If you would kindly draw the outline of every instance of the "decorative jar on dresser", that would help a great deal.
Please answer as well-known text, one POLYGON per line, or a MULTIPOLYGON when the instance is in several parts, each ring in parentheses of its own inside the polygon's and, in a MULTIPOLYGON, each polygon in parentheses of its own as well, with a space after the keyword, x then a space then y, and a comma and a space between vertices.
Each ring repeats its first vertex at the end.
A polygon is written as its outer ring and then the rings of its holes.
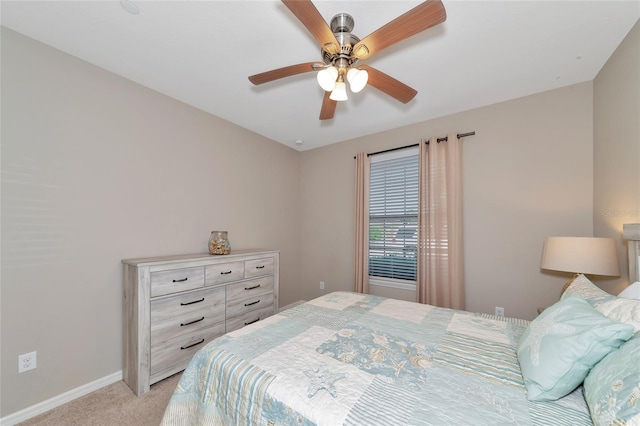
POLYGON ((279 252, 268 250, 235 250, 230 255, 214 256, 208 254, 184 255, 124 260, 123 347, 123 380, 138 396, 149 391, 150 385, 184 369, 196 351, 210 341, 224 334, 272 315, 278 311, 279 252))

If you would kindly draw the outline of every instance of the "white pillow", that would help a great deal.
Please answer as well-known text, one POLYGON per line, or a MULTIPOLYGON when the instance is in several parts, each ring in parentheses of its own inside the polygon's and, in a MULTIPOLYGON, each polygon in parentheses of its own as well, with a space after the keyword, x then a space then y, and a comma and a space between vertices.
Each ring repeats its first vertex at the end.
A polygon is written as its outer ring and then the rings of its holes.
POLYGON ((640 300, 622 297, 617 297, 609 294, 596 286, 588 279, 584 275, 580 274, 566 289, 561 296, 561 300, 576 295, 581 297, 588 301, 597 311, 606 316, 617 321, 630 324, 634 327, 635 332, 640 331, 640 300))
POLYGON ((594 308, 605 316, 623 323, 630 324, 634 327, 634 332, 640 331, 640 300, 636 300, 619 297, 613 300, 610 300, 599 304, 594 308))
POLYGON ((640 300, 640 282, 635 282, 626 287, 619 295, 618 293, 618 297, 621 297, 631 299, 636 299, 640 300))

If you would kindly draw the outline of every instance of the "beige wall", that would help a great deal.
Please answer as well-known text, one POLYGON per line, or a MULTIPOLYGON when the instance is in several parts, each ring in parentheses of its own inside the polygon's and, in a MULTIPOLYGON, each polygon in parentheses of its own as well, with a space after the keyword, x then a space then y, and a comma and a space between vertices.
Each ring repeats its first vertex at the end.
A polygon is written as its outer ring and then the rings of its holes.
MULTIPOLYGON (((587 82, 401 128, 302 153, 301 174, 302 205, 301 210, 301 281, 303 298, 309 299, 320 295, 319 282, 324 280, 327 291, 352 289, 353 275, 353 208, 354 154, 359 151, 370 152, 415 143, 422 137, 443 136, 450 132, 476 131, 476 135, 465 140, 463 146, 463 187, 466 293, 467 310, 493 313, 495 305, 504 307, 506 315, 527 318, 535 317, 537 307, 548 306, 556 301, 563 283, 570 277, 542 272, 539 267, 544 238, 551 235, 591 236, 593 204, 592 83, 587 82)), ((407 292, 401 292, 399 297, 406 298, 407 292)))
POLYGON ((640 22, 638 22, 617 49, 594 80, 594 236, 615 238, 618 242, 621 269, 623 274, 620 278, 608 280, 601 284, 604 289, 616 294, 629 282, 626 240, 622 239, 623 223, 640 223, 640 22))
POLYGON ((266 247, 281 250, 280 301, 282 306, 300 299, 298 286, 299 242, 299 217, 298 152, 2 28, 2 236, 1 293, 2 417, 121 370, 122 304, 121 258, 205 252, 211 229, 228 229, 232 248, 266 247), (17 374, 18 355, 36 350, 37 370, 17 374))

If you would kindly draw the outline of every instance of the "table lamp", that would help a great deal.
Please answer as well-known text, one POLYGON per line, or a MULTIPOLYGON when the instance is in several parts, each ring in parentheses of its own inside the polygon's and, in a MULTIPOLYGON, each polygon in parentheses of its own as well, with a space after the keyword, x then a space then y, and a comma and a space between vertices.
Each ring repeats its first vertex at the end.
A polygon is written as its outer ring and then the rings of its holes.
POLYGON ((620 271, 615 239, 607 238, 585 237, 548 237, 545 242, 541 264, 541 269, 575 273, 574 277, 566 283, 562 290, 563 293, 578 274, 587 274, 609 276, 620 276, 620 271))

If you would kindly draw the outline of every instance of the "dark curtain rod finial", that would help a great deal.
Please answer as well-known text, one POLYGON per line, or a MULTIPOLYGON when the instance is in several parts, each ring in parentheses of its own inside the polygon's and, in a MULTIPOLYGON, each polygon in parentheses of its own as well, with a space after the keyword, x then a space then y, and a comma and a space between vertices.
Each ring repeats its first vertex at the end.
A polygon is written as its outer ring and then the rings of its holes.
MULTIPOLYGON (((394 151, 407 148, 419 146, 419 144, 413 144, 411 145, 403 146, 380 151, 372 153, 368 153, 367 156, 370 156, 385 153, 394 151)), ((475 135, 475 131, 470 132, 458 134, 457 133, 457 138, 459 139, 464 137, 471 136, 475 135)), ((441 142, 448 141, 448 137, 444 137, 442 138, 437 138, 437 142, 439 143, 441 142)), ((429 144, 428 139, 425 144, 429 144)), ((354 155, 354 159, 356 158, 354 155)))

